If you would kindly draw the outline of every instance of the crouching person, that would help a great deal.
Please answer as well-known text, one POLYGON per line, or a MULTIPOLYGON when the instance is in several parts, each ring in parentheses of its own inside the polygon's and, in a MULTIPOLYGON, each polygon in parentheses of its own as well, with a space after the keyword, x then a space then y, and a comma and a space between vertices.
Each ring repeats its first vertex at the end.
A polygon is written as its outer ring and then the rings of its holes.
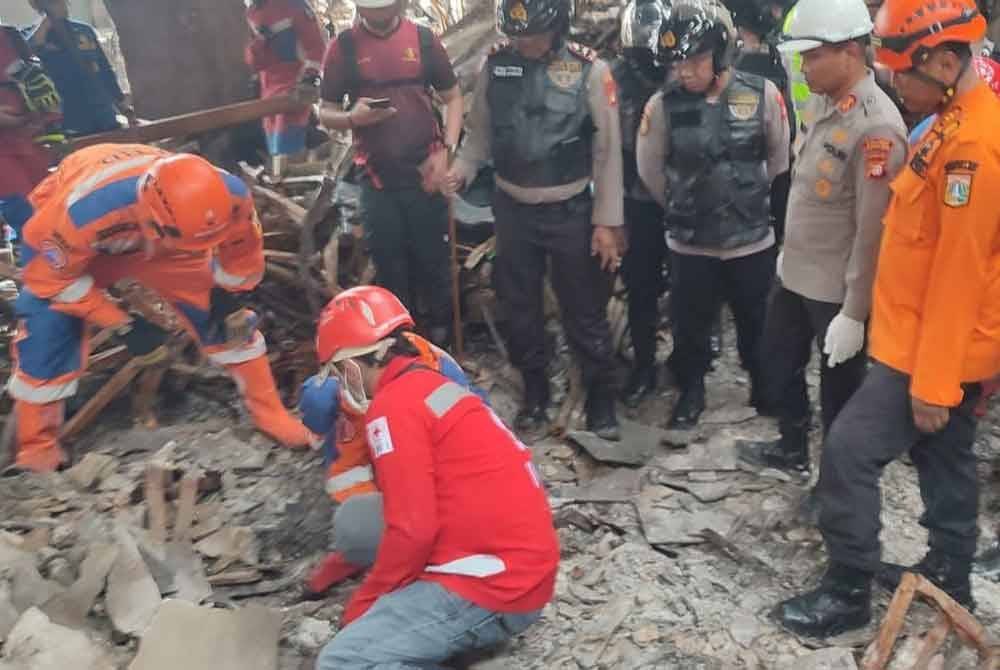
MULTIPOLYGON (((304 424, 323 437, 324 464, 327 469, 326 490, 335 504, 333 549, 309 575, 304 587, 306 598, 319 598, 333 586, 369 568, 374 562, 383 531, 382 497, 374 483, 370 452, 365 435, 365 409, 353 401, 350 394, 341 394, 339 378, 325 370, 304 382, 300 403, 304 424)), ((393 293, 378 286, 361 286, 349 290, 346 294, 361 297, 369 307, 376 327, 383 336, 395 331, 419 353, 420 364, 437 371, 462 387, 481 393, 471 385, 463 369, 448 353, 408 329, 416 328, 412 316, 393 293)), ((329 365, 340 343, 336 323, 326 319, 317 334, 316 346, 320 365, 329 365)))
POLYGON ((371 570, 344 610, 342 631, 321 651, 316 670, 435 668, 461 652, 496 645, 530 627, 552 596, 560 551, 544 490, 526 449, 476 394, 441 372, 445 361, 427 362, 435 353, 406 331, 413 323, 400 304, 393 315, 384 301, 392 297, 368 286, 341 293, 325 308, 319 327, 320 357, 328 361, 324 369, 337 380, 342 404, 364 412, 364 432, 375 486, 382 496, 384 529, 371 570))

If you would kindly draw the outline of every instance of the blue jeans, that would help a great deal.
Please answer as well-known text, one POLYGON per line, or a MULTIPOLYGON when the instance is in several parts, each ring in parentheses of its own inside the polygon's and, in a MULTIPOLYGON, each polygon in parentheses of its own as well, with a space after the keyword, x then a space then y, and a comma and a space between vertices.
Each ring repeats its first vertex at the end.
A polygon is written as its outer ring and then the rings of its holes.
POLYGON ((434 582, 418 581, 404 588, 379 598, 369 611, 346 627, 325 646, 317 659, 316 670, 437 670, 443 668, 442 663, 463 652, 495 646, 522 632, 540 618, 540 611, 524 614, 506 614, 490 612, 456 595, 434 582))

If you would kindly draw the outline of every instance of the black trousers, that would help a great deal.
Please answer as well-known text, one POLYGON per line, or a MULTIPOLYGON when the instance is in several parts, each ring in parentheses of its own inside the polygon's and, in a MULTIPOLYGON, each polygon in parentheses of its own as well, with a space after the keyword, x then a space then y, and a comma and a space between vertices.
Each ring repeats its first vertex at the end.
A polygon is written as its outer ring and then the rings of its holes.
POLYGON ((613 383, 613 356, 607 310, 612 284, 612 275, 601 270, 598 259, 591 255, 592 227, 590 194, 585 192, 565 202, 531 205, 517 202, 498 188, 494 197, 495 230, 497 239, 496 280, 497 291, 507 310, 510 326, 510 353, 513 365, 523 371, 543 371, 547 363, 543 309, 543 281, 547 268, 547 260, 551 257, 551 282, 556 295, 566 336, 579 360, 584 381, 588 385, 613 383))
POLYGON ((920 523, 929 530, 929 543, 932 550, 970 560, 976 549, 978 503, 978 480, 973 445, 977 423, 973 411, 981 391, 979 384, 964 385, 965 396, 960 406, 951 410, 950 419, 945 428, 933 435, 918 432, 912 417, 909 376, 875 361, 861 387, 852 397, 834 422, 822 454, 818 492, 821 511, 820 525, 831 561, 868 571, 877 570, 880 559, 879 533, 881 528, 879 480, 885 465, 908 451, 916 467, 925 510, 920 523))
POLYGON ((738 349, 743 367, 747 370, 755 391, 760 383, 760 342, 763 331, 769 290, 773 281, 775 265, 775 250, 773 246, 765 250, 743 257, 727 260, 670 252, 671 280, 671 311, 674 348, 668 363, 682 390, 703 379, 711 364, 710 333, 721 302, 728 301, 736 322, 738 349))
POLYGON ((419 187, 378 190, 366 179, 362 179, 360 199, 361 215, 367 247, 373 255, 376 271, 376 283, 396 294, 409 310, 416 312, 418 296, 422 297, 430 316, 430 327, 451 328, 451 280, 448 232, 448 204, 441 194, 428 194, 419 187))
POLYGON ((628 290, 628 323, 635 354, 635 368, 653 367, 655 358, 657 325, 659 321, 658 300, 665 287, 663 267, 667 252, 663 219, 663 210, 656 202, 647 202, 626 198, 624 202, 625 220, 628 232, 629 244, 622 266, 623 279, 628 290))
POLYGON ((866 368, 865 348, 852 358, 832 368, 827 366, 828 357, 821 352, 828 327, 841 308, 839 304, 811 300, 785 288, 779 281, 775 282, 769 299, 762 346, 762 359, 767 362, 762 371, 762 383, 768 407, 775 410, 782 428, 807 424, 810 418, 810 410, 805 371, 810 359, 814 340, 820 350, 820 399, 823 429, 826 435, 837 415, 863 382, 866 368))

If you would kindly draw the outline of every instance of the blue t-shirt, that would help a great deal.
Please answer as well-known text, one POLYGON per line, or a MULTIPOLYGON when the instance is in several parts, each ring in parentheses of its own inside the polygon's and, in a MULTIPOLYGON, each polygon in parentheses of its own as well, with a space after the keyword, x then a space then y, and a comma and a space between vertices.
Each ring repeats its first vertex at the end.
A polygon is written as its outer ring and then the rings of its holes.
MULTIPOLYGON (((84 135, 119 129, 115 105, 124 97, 114 72, 101 47, 95 29, 84 23, 67 20, 67 31, 75 39, 80 58, 64 48, 55 33, 50 30, 43 45, 35 49, 62 98, 63 110, 63 127, 69 134, 84 135), (81 71, 82 64, 88 72, 81 71)), ((29 40, 39 26, 35 26, 26 30, 26 36, 29 40)))

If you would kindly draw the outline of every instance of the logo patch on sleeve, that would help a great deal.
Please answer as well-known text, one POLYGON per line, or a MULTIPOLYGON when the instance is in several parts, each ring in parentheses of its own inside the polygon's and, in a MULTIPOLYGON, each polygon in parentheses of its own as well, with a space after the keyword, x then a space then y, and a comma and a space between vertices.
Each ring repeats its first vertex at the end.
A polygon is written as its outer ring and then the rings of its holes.
POLYGON ((373 420, 367 424, 366 429, 368 442, 373 455, 373 459, 377 459, 393 452, 394 448, 386 417, 380 417, 373 420))
POLYGON ((971 184, 973 175, 968 173, 946 173, 947 177, 944 196, 944 204, 949 207, 956 208, 967 206, 971 196, 971 184))

